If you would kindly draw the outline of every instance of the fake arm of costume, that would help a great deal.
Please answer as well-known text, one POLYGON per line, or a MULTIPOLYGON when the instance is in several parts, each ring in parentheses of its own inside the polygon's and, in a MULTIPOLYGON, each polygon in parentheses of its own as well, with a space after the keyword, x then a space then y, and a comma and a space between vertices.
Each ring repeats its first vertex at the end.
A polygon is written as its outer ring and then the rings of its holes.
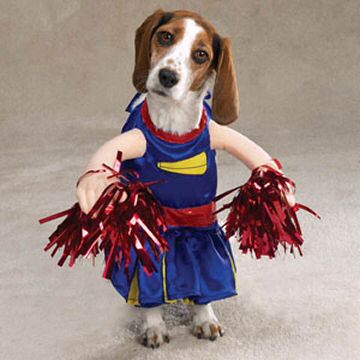
POLYGON ((143 134, 140 130, 135 128, 119 135, 103 144, 92 156, 86 168, 84 175, 79 179, 76 193, 78 198, 81 209, 87 214, 93 206, 103 191, 108 185, 116 180, 116 178, 106 179, 110 172, 100 172, 94 173, 93 170, 97 170, 102 168, 102 164, 104 163, 112 167, 114 167, 118 150, 122 152, 122 161, 142 157, 146 150, 146 140, 143 134), (87 175, 91 173, 91 177, 87 175))
POLYGON ((217 124, 215 121, 211 120, 210 125, 210 129, 211 147, 218 150, 225 150, 235 157, 240 160, 251 170, 261 165, 267 164, 274 167, 279 170, 280 170, 269 154, 258 145, 248 138, 240 133, 226 126, 217 124))
POLYGON ((168 249, 168 244, 161 232, 166 229, 162 208, 149 189, 150 183, 143 183, 136 172, 121 169, 122 161, 142 156, 146 150, 146 139, 140 130, 134 129, 123 133, 102 145, 92 157, 87 167, 87 171, 91 170, 91 177, 86 173, 78 180, 77 194, 80 200, 70 208, 61 212, 46 217, 39 220, 40 224, 65 216, 65 219, 49 237, 49 243, 45 246, 44 251, 54 248, 50 256, 54 256, 59 249, 63 247, 63 253, 58 263, 59 267, 63 265, 70 256, 69 266, 73 266, 79 257, 94 257, 104 250, 106 262, 103 277, 110 279, 114 263, 124 261, 124 270, 129 280, 129 265, 131 261, 131 249, 135 250, 146 273, 150 274, 157 270, 149 252, 153 252, 155 256, 159 259, 160 253, 168 249), (149 244, 149 250, 145 244, 149 244))
POLYGON ((86 170, 96 169, 101 167, 103 163, 113 165, 116 159, 117 151, 122 151, 122 159, 123 161, 136 158, 143 156, 146 150, 146 140, 143 134, 140 130, 135 128, 119 135, 105 143, 96 151, 90 160, 87 166, 86 170))
POLYGON ((251 175, 246 183, 217 196, 217 201, 237 190, 237 194, 230 203, 225 204, 217 212, 230 208, 225 225, 227 237, 235 236, 240 244, 240 248, 245 254, 247 251, 254 252, 257 258, 264 256, 274 257, 279 244, 286 250, 289 244, 291 254, 296 247, 302 256, 301 246, 303 241, 300 225, 296 213, 298 209, 303 209, 320 218, 315 212, 306 206, 295 201, 295 184, 293 180, 284 176, 279 160, 273 158, 263 149, 245 136, 230 128, 210 121, 210 133, 211 147, 218 150, 225 150, 245 164, 251 171, 251 175))
MULTIPOLYGON (((266 151, 254 142, 242 134, 226 126, 222 126, 211 120, 210 125, 210 135, 212 148, 219 150, 224 150, 226 151, 241 161, 251 170, 253 170, 262 165, 268 165, 281 172, 283 172, 276 163, 266 151)), ((291 206, 295 205, 295 198, 291 188, 290 190, 286 195, 287 200, 291 206)))

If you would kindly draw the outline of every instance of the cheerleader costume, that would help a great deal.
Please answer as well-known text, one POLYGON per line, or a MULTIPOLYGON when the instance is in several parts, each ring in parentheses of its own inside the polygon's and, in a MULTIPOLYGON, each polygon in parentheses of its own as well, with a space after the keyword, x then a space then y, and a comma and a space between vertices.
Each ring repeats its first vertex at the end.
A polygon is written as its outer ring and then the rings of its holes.
POLYGON ((137 93, 128 106, 129 116, 121 132, 125 132, 135 128, 141 130, 146 139, 146 152, 142 157, 122 162, 122 169, 133 169, 138 173, 142 182, 164 180, 149 187, 164 209, 168 228, 164 235, 168 242, 169 250, 156 259, 147 242, 147 249, 157 269, 151 276, 147 275, 141 265, 134 249, 131 250, 130 278, 126 276, 124 269, 125 261, 114 265, 111 276, 111 282, 127 303, 139 307, 152 307, 181 300, 187 303, 203 304, 237 295, 236 267, 230 243, 213 214, 217 184, 216 151, 210 147, 209 122, 211 118, 211 107, 206 101, 210 96, 210 92, 203 100, 203 110, 199 128, 183 135, 175 135, 156 128, 149 115, 146 98, 141 103, 137 103, 141 94, 137 93))

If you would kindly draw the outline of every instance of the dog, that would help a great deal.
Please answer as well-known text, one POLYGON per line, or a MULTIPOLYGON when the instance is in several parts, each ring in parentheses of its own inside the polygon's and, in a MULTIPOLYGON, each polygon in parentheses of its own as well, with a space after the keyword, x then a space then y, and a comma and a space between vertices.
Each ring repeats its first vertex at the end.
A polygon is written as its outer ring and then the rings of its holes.
MULTIPOLYGON (((238 119, 240 107, 237 80, 230 39, 220 36, 214 26, 198 14, 187 10, 180 10, 169 12, 159 9, 147 18, 136 31, 135 42, 135 63, 132 80, 139 94, 131 103, 130 110, 147 121, 153 132, 151 136, 157 136, 155 145, 146 137, 145 131, 136 126, 124 127, 122 134, 104 144, 94 155, 88 164, 87 169, 100 168, 102 163, 113 164, 116 150, 122 150, 124 162, 143 158, 151 146, 162 146, 161 141, 166 141, 171 156, 180 155, 179 145, 194 139, 207 131, 209 141, 208 150, 190 158, 173 161, 157 161, 152 171, 166 173, 170 180, 186 179, 197 181, 209 173, 214 150, 225 150, 241 161, 250 169, 263 164, 268 164, 279 170, 277 165, 263 149, 245 136, 226 126, 238 119), (211 119, 206 122, 211 113, 204 110, 204 98, 212 87, 211 119)), ((193 323, 192 332, 197 338, 215 340, 224 334, 224 328, 214 313, 210 298, 192 297, 186 298, 193 308, 193 323)), ((152 348, 158 348, 162 343, 171 341, 162 316, 162 304, 148 302, 144 306, 140 306, 143 318, 143 330, 140 340, 143 345, 152 348)), ((77 194, 82 210, 87 214, 105 187, 111 182, 103 173, 93 173, 84 177, 77 188, 77 194)), ((177 206, 164 206, 169 219, 177 226, 182 217, 190 222, 192 217, 207 226, 213 223, 211 216, 213 208, 208 204, 181 209, 177 206)), ((114 275, 112 280, 114 285, 130 304, 139 306, 139 281, 145 282, 145 276, 139 280, 139 268, 134 270, 133 281, 125 291, 120 282, 120 273, 114 275)), ((233 287, 223 297, 236 295, 236 270, 230 246, 219 243, 229 280, 229 287, 233 287)), ((157 284, 156 277, 148 293, 160 291, 166 297, 171 282, 164 274, 157 284), (164 288, 161 282, 165 279, 164 288)), ((186 185, 177 185, 175 192, 181 201, 188 196, 196 197, 200 188, 189 189, 191 182, 186 185)), ((294 197, 289 193, 288 202, 295 203, 294 197)), ((140 163, 133 163, 137 170, 141 172, 140 163)), ((206 180, 203 184, 205 189, 212 180, 206 180)), ((213 300, 221 300, 221 296, 213 296, 213 300)), ((210 190, 216 191, 215 182, 210 190)), ((177 272, 178 277, 183 276, 182 272, 177 272)), ((167 297, 165 303, 172 303, 167 297)), ((199 268, 203 269, 204 261, 199 268)), ((206 246, 203 239, 201 245, 206 246)))

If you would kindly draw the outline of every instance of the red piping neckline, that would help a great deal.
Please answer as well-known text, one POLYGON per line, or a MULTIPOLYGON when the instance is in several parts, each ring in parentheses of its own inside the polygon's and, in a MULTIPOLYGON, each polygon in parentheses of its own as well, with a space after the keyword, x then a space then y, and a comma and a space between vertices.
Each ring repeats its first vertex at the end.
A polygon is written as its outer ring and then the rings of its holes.
POLYGON ((145 99, 141 109, 142 115, 144 121, 146 126, 148 127, 150 131, 163 140, 170 142, 177 143, 184 143, 192 140, 196 138, 204 129, 206 125, 207 121, 207 114, 204 106, 202 116, 200 122, 200 127, 193 130, 187 133, 181 135, 175 134, 156 128, 155 124, 151 120, 148 108, 147 100, 145 99))

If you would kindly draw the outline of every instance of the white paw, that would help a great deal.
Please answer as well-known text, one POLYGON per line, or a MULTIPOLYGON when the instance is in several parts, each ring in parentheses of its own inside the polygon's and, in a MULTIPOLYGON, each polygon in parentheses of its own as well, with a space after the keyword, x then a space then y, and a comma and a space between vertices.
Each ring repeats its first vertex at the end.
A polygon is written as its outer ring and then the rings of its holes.
POLYGON ((161 344, 170 342, 170 337, 168 332, 164 324, 162 324, 158 326, 153 326, 146 328, 142 335, 141 336, 141 344, 152 349, 159 348, 161 344))
POLYGON ((214 313, 210 304, 205 305, 196 305, 194 308, 195 313, 193 319, 193 325, 192 334, 200 339, 208 339, 214 341, 220 336, 224 336, 224 330, 222 326, 219 322, 214 313))
POLYGON ((224 330, 221 324, 211 321, 206 321, 200 324, 195 324, 194 322, 192 334, 195 336, 199 339, 208 339, 212 341, 216 340, 219 336, 223 336, 224 334, 224 330))

